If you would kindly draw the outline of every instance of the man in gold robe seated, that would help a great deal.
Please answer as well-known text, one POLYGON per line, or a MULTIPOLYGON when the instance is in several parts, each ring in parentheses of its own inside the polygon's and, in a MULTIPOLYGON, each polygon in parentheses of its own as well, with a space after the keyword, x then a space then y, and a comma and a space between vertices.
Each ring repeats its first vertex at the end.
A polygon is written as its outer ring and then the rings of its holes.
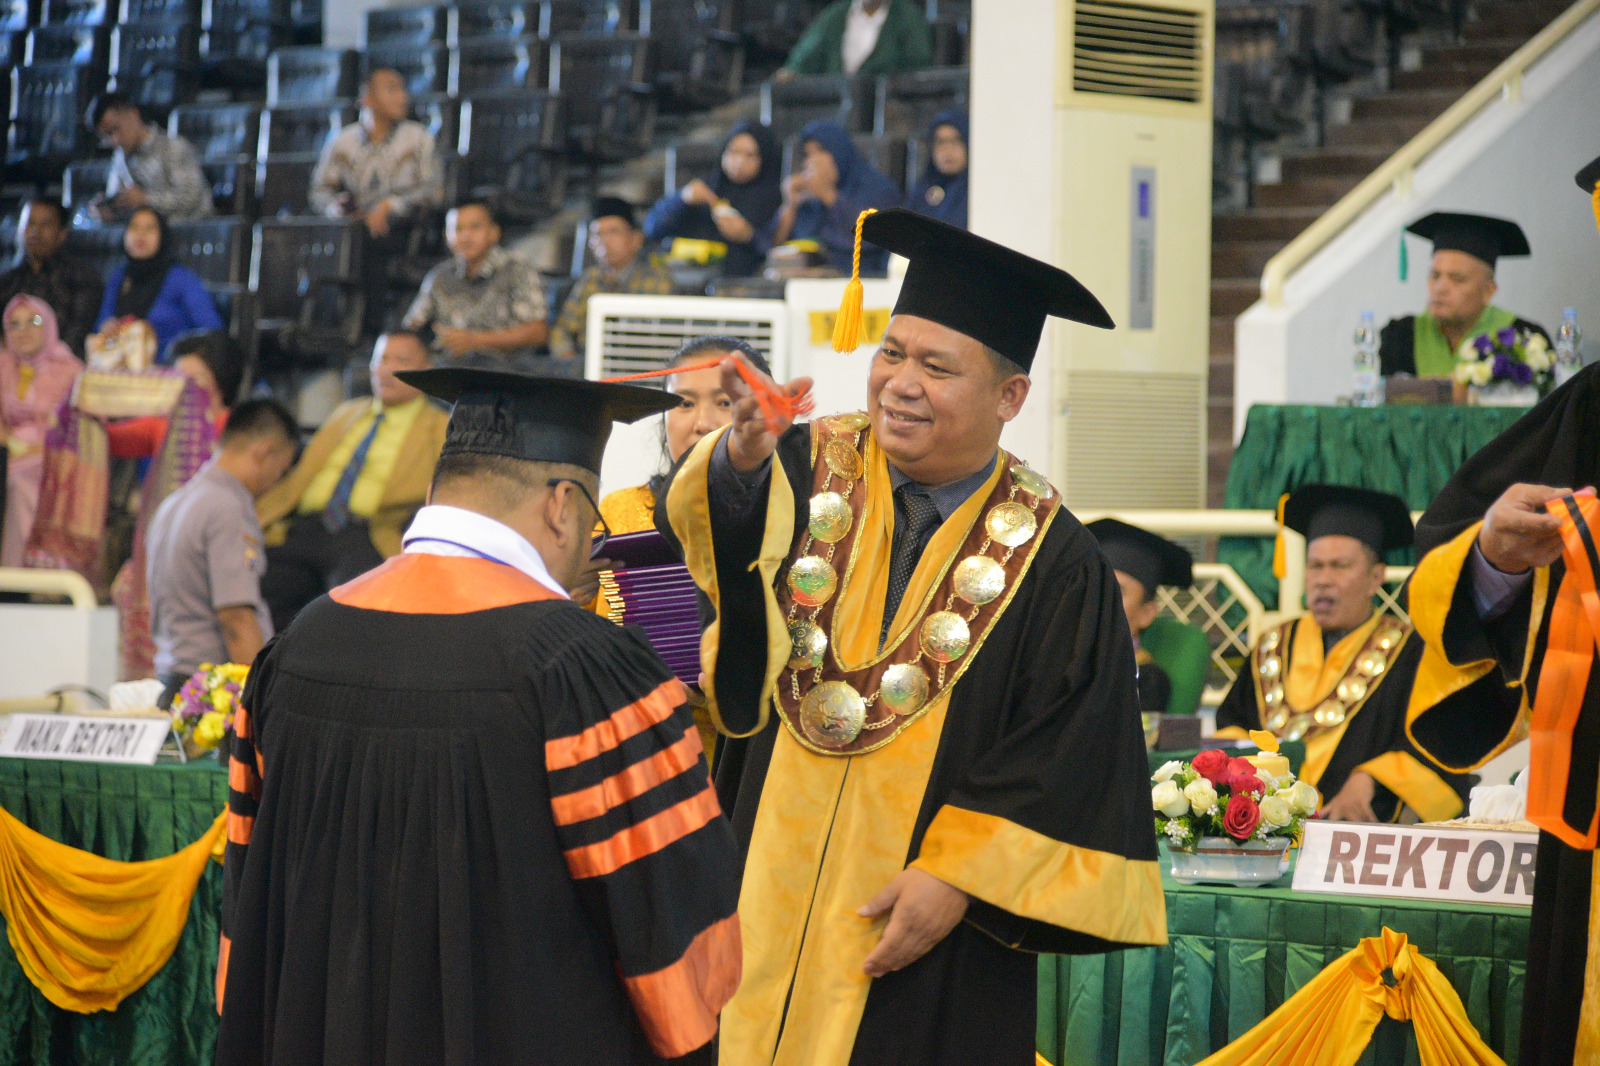
POLYGON ((1409 622, 1372 604, 1385 576, 1384 552, 1412 544, 1414 531, 1405 502, 1392 495, 1342 486, 1314 485, 1297 490, 1285 503, 1282 524, 1307 538, 1306 597, 1309 614, 1279 625, 1262 636, 1216 715, 1217 737, 1242 740, 1250 729, 1268 729, 1284 740, 1304 740, 1307 754, 1299 776, 1322 792, 1321 816, 1342 821, 1400 821, 1410 811, 1422 820, 1440 820, 1458 815, 1469 778, 1445 772, 1412 745, 1405 735, 1405 712, 1422 647, 1409 622))

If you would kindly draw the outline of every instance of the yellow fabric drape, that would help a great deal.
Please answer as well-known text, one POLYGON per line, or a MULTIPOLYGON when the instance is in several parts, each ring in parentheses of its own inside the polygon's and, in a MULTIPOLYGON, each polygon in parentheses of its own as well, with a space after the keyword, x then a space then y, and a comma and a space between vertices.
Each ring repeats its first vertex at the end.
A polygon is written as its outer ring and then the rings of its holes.
POLYGON ((114 1009, 163 967, 176 949, 197 883, 223 838, 226 814, 220 814, 203 837, 166 858, 135 862, 118 862, 58 843, 28 828, 8 812, 0 808, 0 911, 6 922, 8 939, 26 976, 55 1006, 82 1013, 114 1009))
POLYGON ((1352 1066, 1360 1057, 1382 1015, 1413 1023, 1421 1066, 1504 1066, 1504 1061, 1486 1045, 1468 1019, 1457 993, 1434 964, 1407 942, 1406 936, 1385 927, 1380 937, 1365 938, 1242 1037, 1202 1061, 1198 1066, 1274 1066, 1290 1062, 1298 1066, 1352 1066))

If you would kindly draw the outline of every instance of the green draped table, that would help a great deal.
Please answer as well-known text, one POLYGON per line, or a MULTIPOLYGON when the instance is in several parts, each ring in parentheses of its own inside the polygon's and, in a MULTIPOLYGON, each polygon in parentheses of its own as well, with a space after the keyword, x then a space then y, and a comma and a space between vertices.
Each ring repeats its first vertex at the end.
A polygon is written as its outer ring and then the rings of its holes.
MULTIPOLYGON (((1378 936, 1385 926, 1402 933, 1442 971, 1460 997, 1470 1020, 1493 1050, 1516 1066, 1529 920, 1528 909, 1293 893, 1288 874, 1273 887, 1249 889, 1181 885, 1166 876, 1165 849, 1162 853, 1169 945, 1096 956, 1040 956, 1036 1047, 1055 1066, 1190 1066, 1243 1035, 1362 938, 1378 936)), ((1418 1058, 1410 1026, 1384 1019, 1361 1061, 1364 1066, 1416 1066, 1418 1058)))
MULTIPOLYGON (((1382 491, 1402 497, 1413 511, 1422 511, 1464 461, 1527 412, 1522 408, 1404 405, 1363 408, 1304 405, 1254 405, 1248 413, 1244 434, 1232 459, 1226 489, 1225 506, 1230 509, 1276 510, 1280 496, 1309 483, 1336 483, 1382 491)), ((1233 566, 1269 609, 1277 609, 1278 585, 1271 568, 1273 545, 1271 538, 1233 537, 1220 541, 1218 559, 1233 566)), ((1389 563, 1408 564, 1415 560, 1409 551, 1390 554, 1389 563)))
MULTIPOLYGON (((217 1032, 214 986, 222 892, 222 867, 210 862, 197 887, 179 945, 167 965, 113 1011, 81 1014, 56 1008, 26 978, 8 944, 0 953, 0 1066, 210 1066, 217 1032)), ((0 758, 0 805, 28 826, 53 840, 116 860, 133 861, 169 856, 204 835, 227 802, 227 775, 215 760, 152 767, 0 758)))

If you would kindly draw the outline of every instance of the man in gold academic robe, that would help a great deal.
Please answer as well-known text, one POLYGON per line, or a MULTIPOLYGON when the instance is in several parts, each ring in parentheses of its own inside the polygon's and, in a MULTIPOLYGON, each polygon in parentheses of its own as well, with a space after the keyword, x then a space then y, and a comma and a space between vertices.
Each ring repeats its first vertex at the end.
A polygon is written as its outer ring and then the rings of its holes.
POLYGON ((866 410, 792 426, 768 424, 751 389, 726 365, 724 386, 735 401, 733 425, 702 441, 679 465, 657 517, 686 549, 689 568, 717 610, 702 645, 709 707, 722 733, 713 774, 745 856, 740 905, 745 981, 723 1013, 723 1066, 1026 1065, 1034 1061, 1037 952, 1090 953, 1165 942, 1164 906, 1148 792, 1148 765, 1138 724, 1134 650, 1114 570, 1047 480, 998 446, 1001 430, 1028 398, 1030 366, 1048 314, 1109 329, 1102 305, 1067 273, 933 220, 894 209, 865 218, 864 239, 911 260, 893 316, 871 364, 866 410))
POLYGON ((1342 821, 1398 821, 1410 814, 1423 820, 1450 819, 1462 810, 1467 778, 1446 772, 1415 749, 1405 736, 1405 710, 1422 647, 1406 620, 1372 605, 1385 577, 1384 552, 1412 544, 1413 529, 1409 511, 1399 497, 1345 486, 1311 485, 1292 494, 1284 504, 1283 524, 1307 538, 1306 595, 1309 614, 1276 626, 1261 637, 1216 715, 1217 737, 1243 740, 1252 729, 1268 729, 1283 739, 1305 741, 1306 755, 1299 777, 1322 792, 1321 816, 1342 821))

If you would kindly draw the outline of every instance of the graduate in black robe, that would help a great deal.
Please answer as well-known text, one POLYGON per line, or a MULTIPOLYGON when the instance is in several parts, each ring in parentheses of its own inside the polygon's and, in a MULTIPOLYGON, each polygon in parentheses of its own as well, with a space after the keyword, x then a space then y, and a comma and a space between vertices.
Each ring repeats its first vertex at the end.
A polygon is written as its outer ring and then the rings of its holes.
POLYGON ((587 561, 595 515, 591 489, 612 418, 630 421, 671 405, 670 394, 626 386, 536 378, 507 371, 446 368, 407 374, 408 383, 455 404, 429 504, 407 531, 405 553, 311 604, 256 660, 243 697, 232 758, 217 1063, 346 1066, 381 1064, 646 1064, 704 1049, 740 974, 735 842, 711 786, 683 687, 641 637, 575 605, 564 593, 587 561))
MULTIPOLYGON (((1409 711, 1411 738, 1445 766, 1471 770, 1525 737, 1551 662, 1552 624, 1569 577, 1555 524, 1539 512, 1553 491, 1595 486, 1600 480, 1600 367, 1589 365, 1467 461, 1441 491, 1418 525, 1418 545, 1426 554, 1411 582, 1411 613, 1427 645, 1409 711), (1501 571, 1483 548, 1484 539, 1495 539, 1501 552, 1512 532, 1531 554, 1501 571), (1501 532, 1485 531, 1486 514, 1501 532)), ((1587 684, 1568 689, 1577 706, 1560 817, 1544 818, 1534 812, 1532 797, 1559 760, 1543 760, 1536 745, 1530 765, 1530 819, 1540 826, 1519 1059, 1522 1066, 1553 1066, 1600 1060, 1600 1003, 1585 1005, 1584 986, 1600 980, 1599 928, 1590 920, 1595 844, 1582 839, 1594 820, 1600 775, 1600 663, 1590 640, 1587 684)), ((1600 159, 1580 173, 1579 186, 1591 195, 1600 176, 1600 159)))
POLYGON ((1406 737, 1406 710, 1423 647, 1406 620, 1370 605, 1383 576, 1383 553, 1413 543, 1412 522, 1404 501, 1392 495, 1343 486, 1311 485, 1296 491, 1284 504, 1284 526, 1304 535, 1307 543, 1307 595, 1313 612, 1264 633, 1216 714, 1216 736, 1243 740, 1251 730, 1268 729, 1283 739, 1305 740, 1306 754, 1299 776, 1321 792, 1323 816, 1352 820, 1398 821, 1409 807, 1424 821, 1444 820, 1460 814, 1471 777, 1447 772, 1422 753, 1406 737))
POLYGON ((1046 312, 1109 327, 1101 305, 1065 273, 933 220, 890 210, 866 219, 865 238, 912 260, 869 387, 869 412, 826 418, 781 432, 767 461, 741 474, 732 462, 732 442, 763 432, 755 401, 730 372, 724 379, 737 396, 734 424, 687 455, 658 509, 658 525, 674 533, 717 613, 702 645, 709 702, 721 732, 715 782, 746 858, 740 908, 746 942, 745 984, 723 1013, 719 1061, 725 1066, 872 1066, 882 1064, 1026 1066, 1034 1061, 1037 952, 1090 953, 1166 940, 1145 750, 1136 711, 1134 650, 1113 569, 1046 480, 997 447, 1002 419, 980 403, 1021 402, 1046 312), (927 650, 953 610, 970 619, 971 645, 940 667, 927 650), (819 608, 809 578, 824 555, 838 565, 836 586, 819 608), (965 413, 979 429, 918 451, 949 419, 965 413), (987 398, 963 413, 943 405, 958 378, 987 398), (888 661, 922 680, 920 697, 875 675, 888 661), (920 460, 959 452, 969 460, 933 477, 920 460), (1004 583, 977 589, 957 576, 998 572, 1004 583), (834 484, 838 499, 820 499, 818 482, 834 484))
POLYGON ((1104 518, 1087 525, 1114 570, 1122 593, 1124 609, 1136 647, 1140 712, 1167 713, 1172 697, 1171 679, 1140 643, 1141 635, 1159 614, 1157 589, 1163 585, 1186 589, 1193 584, 1193 561, 1191 553, 1179 545, 1147 530, 1110 518, 1104 518))

